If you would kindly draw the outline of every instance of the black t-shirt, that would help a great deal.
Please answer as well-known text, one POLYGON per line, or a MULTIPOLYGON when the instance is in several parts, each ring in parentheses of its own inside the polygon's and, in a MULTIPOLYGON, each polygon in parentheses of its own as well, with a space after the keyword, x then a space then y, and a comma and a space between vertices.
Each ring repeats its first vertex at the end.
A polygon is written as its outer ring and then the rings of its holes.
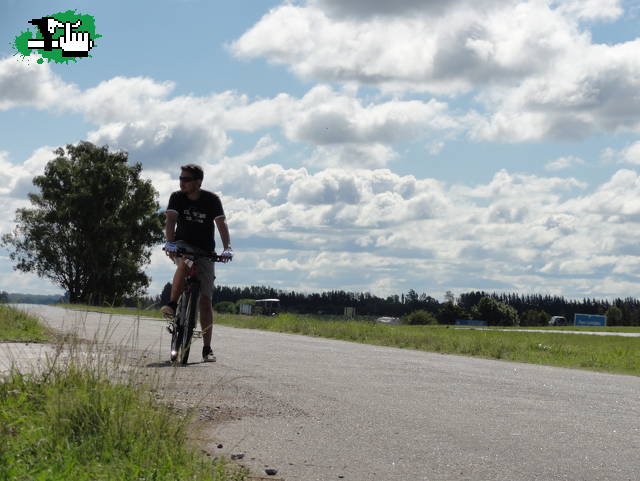
POLYGON ((212 252, 215 248, 214 229, 214 219, 225 216, 220 198, 214 193, 204 190, 200 190, 200 197, 196 200, 190 200, 184 192, 180 191, 176 191, 171 194, 168 206, 167 211, 174 211, 178 213, 177 227, 175 240, 181 240, 200 248, 208 252, 212 252))

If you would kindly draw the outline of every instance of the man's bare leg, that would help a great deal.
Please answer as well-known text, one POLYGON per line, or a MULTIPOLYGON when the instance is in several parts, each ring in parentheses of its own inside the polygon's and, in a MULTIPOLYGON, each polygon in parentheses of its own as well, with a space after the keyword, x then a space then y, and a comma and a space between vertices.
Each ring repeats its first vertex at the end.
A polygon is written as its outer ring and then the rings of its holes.
POLYGON ((162 306, 160 310, 165 317, 172 317, 176 314, 177 302, 184 289, 185 279, 187 271, 186 270, 186 265, 182 259, 178 259, 178 266, 175 272, 171 289, 171 293, 170 300, 166 306, 162 306))
POLYGON ((183 259, 179 258, 178 262, 178 266, 174 275, 171 291, 171 302, 177 302, 184 289, 185 280, 186 276, 186 265, 183 259))
POLYGON ((199 302, 200 318, 201 327, 203 334, 203 343, 205 347, 211 346, 212 335, 213 313, 212 304, 211 299, 201 294, 199 302))
POLYGON ((213 312, 211 299, 201 294, 199 303, 200 317, 200 321, 203 334, 203 354, 202 352, 203 362, 216 362, 216 357, 211 348, 213 317, 213 312))

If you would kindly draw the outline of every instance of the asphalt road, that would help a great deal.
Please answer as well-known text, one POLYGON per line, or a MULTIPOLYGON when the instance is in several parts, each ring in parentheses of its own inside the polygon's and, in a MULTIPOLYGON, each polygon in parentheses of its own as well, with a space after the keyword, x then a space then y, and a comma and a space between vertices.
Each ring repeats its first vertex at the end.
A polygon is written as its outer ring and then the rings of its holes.
MULTIPOLYGON (((640 480, 640 378, 372 346, 339 341, 216 326, 213 334, 218 363, 194 363, 184 368, 170 368, 166 362, 168 338, 159 321, 93 314, 81 314, 45 306, 28 306, 30 311, 43 317, 54 328, 72 330, 92 339, 99 325, 103 327, 97 338, 130 347, 142 357, 147 376, 160 372, 163 386, 180 403, 197 408, 202 420, 195 435, 205 451, 244 455, 242 462, 261 475, 266 467, 273 468, 286 480, 429 481, 460 480, 486 481, 547 480, 593 481, 640 480), (103 330, 108 323, 109 335, 103 330)), ((191 359, 197 362, 200 346, 196 345, 191 359)))

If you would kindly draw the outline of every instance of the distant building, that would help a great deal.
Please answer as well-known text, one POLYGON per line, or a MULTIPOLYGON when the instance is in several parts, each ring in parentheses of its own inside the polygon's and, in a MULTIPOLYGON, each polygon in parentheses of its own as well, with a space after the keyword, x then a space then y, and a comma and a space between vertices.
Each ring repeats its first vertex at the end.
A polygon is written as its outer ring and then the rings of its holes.
POLYGON ((248 303, 240 303, 239 306, 239 312, 240 314, 251 315, 252 313, 252 304, 248 303))

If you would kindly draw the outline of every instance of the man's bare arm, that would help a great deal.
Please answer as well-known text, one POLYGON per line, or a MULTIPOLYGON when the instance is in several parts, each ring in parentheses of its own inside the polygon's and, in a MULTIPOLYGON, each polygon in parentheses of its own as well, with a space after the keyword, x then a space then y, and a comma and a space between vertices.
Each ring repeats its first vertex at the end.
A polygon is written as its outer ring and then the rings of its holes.
POLYGON ((216 217, 215 222, 219 233, 225 250, 230 247, 230 236, 225 216, 221 216, 217 218, 216 217))
POLYGON ((174 211, 168 211, 164 214, 166 215, 165 230, 165 234, 167 242, 175 242, 175 229, 178 217, 178 213, 174 211))

